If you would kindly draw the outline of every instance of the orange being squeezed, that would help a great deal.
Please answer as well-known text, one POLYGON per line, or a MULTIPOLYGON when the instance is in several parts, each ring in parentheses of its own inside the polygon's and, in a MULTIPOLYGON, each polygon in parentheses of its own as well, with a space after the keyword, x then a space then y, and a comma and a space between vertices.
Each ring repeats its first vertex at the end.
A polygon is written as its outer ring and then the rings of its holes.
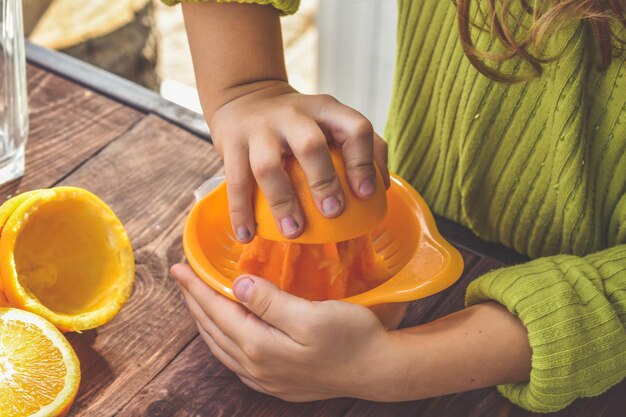
POLYGON ((282 236, 269 204, 257 187, 253 193, 253 203, 257 237, 251 243, 244 245, 237 241, 231 225, 226 182, 222 183, 194 206, 186 222, 183 237, 183 246, 189 263, 202 280, 225 297, 238 302, 233 292, 233 280, 242 273, 249 273, 268 278, 284 289, 302 297, 318 300, 337 298, 367 307, 386 305, 391 310, 378 315, 390 328, 395 326, 404 313, 405 303, 434 294, 448 287, 458 279, 463 269, 462 257, 437 231, 435 222, 424 200, 411 185, 395 174, 391 174, 391 187, 386 191, 380 172, 377 172, 376 194, 368 199, 360 199, 353 194, 347 181, 341 153, 331 146, 331 156, 346 199, 343 214, 334 218, 327 218, 322 215, 310 192, 305 175, 293 158, 286 158, 284 167, 291 180, 305 218, 305 228, 297 239, 287 239, 282 236))
POLYGON ((389 272, 385 264, 383 256, 375 252, 369 234, 350 240, 336 243, 314 244, 305 244, 282 241, 278 242, 256 237, 250 244, 244 245, 238 262, 235 276, 245 273, 261 276, 272 281, 280 288, 297 296, 311 300, 339 299, 362 293, 379 285, 389 278, 389 272))

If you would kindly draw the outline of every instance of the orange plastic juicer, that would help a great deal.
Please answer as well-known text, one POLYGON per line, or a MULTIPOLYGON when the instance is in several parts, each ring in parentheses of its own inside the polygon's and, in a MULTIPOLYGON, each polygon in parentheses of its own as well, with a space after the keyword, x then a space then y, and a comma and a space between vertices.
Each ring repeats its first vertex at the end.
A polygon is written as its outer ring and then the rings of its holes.
POLYGON ((432 295, 448 287, 460 277, 463 269, 463 261, 459 252, 438 234, 433 216, 421 196, 402 178, 392 174, 391 187, 385 192, 380 173, 377 171, 377 193, 370 199, 362 200, 355 196, 348 185, 341 150, 331 147, 331 156, 345 195, 344 213, 333 219, 325 218, 316 207, 301 167, 294 157, 285 160, 285 169, 291 178, 307 221, 303 235, 290 241, 282 236, 271 214, 269 206, 260 189, 256 188, 253 199, 258 234, 250 244, 241 244, 235 239, 229 219, 229 210, 225 182, 213 179, 210 192, 200 198, 188 217, 183 234, 183 242, 185 253, 192 268, 209 286, 235 301, 232 289, 233 280, 242 273, 250 273, 264 277, 290 293, 312 300, 338 299, 367 306, 396 302, 406 302, 432 295))

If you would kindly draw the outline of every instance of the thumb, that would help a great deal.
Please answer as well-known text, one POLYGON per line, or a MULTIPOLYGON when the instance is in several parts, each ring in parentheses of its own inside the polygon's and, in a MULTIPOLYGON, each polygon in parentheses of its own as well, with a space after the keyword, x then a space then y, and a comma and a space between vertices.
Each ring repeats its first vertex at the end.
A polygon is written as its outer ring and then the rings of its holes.
POLYGON ((301 319, 311 313, 312 304, 308 301, 290 294, 281 290, 272 283, 262 278, 251 275, 242 275, 235 280, 233 286, 233 292, 237 299, 250 311, 267 323, 290 335, 297 336, 298 330, 300 329, 301 319))

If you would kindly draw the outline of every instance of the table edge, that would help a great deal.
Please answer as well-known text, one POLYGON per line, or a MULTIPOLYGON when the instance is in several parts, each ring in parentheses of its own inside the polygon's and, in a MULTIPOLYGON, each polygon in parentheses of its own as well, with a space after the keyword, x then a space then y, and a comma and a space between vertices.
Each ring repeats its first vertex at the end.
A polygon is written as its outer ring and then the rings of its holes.
POLYGON ((72 81, 80 85, 145 113, 152 113, 183 129, 188 131, 204 140, 211 141, 209 131, 203 116, 179 105, 163 98, 157 93, 129 80, 63 53, 40 46, 26 41, 26 58, 29 63, 72 81))

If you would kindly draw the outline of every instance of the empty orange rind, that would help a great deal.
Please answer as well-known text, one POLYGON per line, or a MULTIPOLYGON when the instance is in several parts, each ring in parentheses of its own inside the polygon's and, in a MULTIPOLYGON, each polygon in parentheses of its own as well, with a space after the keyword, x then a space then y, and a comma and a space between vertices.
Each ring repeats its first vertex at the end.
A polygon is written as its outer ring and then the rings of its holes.
POLYGON ((96 327, 109 321, 120 309, 130 295, 134 278, 134 262, 132 249, 126 232, 122 224, 110 208, 95 195, 83 189, 74 187, 57 187, 23 193, 5 202, 0 209, 0 303, 30 311, 45 318, 64 331, 80 331, 96 327))
MULTIPOLYGON (((386 193, 386 213, 379 223, 364 232, 370 234, 375 252, 382 255, 390 275, 389 279, 377 287, 342 300, 368 306, 396 302, 406 302, 432 295, 448 287, 460 277, 463 269, 463 260, 458 251, 439 235, 434 219, 422 197, 406 181, 392 174, 391 186, 386 193)), ((233 235, 230 223, 226 184, 222 183, 200 201, 192 210, 187 220, 183 235, 183 243, 186 256, 193 269, 207 284, 224 295, 234 300, 232 286, 242 248, 233 235)), ((325 239, 340 240, 344 235, 333 235, 333 228, 324 230, 325 239)), ((315 227, 317 220, 309 220, 306 227, 315 227)), ((348 218, 344 214, 337 219, 348 218)), ((367 210, 367 206, 360 208, 367 210)))

